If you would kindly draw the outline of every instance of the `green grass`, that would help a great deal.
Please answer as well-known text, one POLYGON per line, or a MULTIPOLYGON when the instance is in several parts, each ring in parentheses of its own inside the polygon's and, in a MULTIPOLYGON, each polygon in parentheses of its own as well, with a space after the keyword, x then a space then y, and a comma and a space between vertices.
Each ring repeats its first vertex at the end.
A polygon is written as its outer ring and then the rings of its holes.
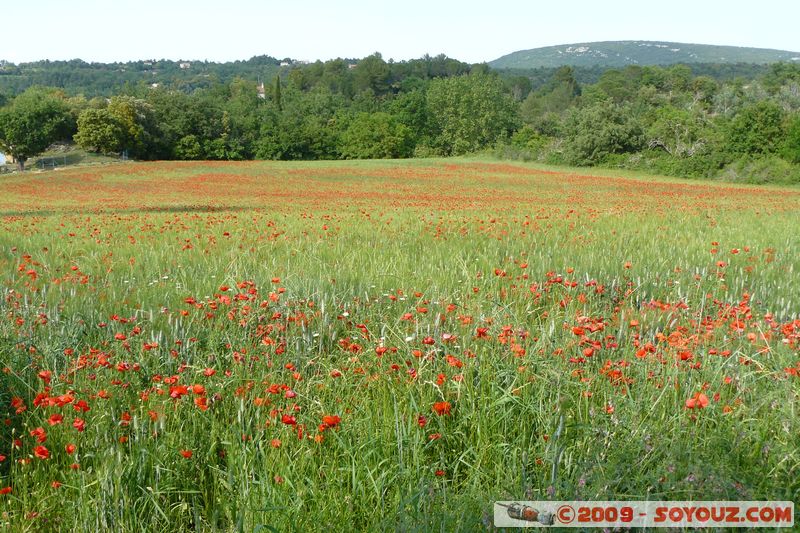
POLYGON ((153 163, 75 169, 2 179, 0 186, 0 413, 1 486, 13 490, 0 498, 0 524, 12 531, 41 530, 186 531, 429 530, 464 531, 491 529, 493 500, 644 499, 799 500, 800 432, 796 416, 800 288, 797 284, 800 196, 794 189, 725 186, 610 172, 586 176, 574 171, 467 159, 318 163, 153 163), (37 393, 53 399, 71 392, 75 400, 62 406, 33 406, 37 393), (44 428, 49 459, 36 458, 36 427, 44 428), (685 401, 702 391, 711 400, 705 409, 688 409, 685 401), (205 391, 169 398, 177 385, 202 385, 205 391), (342 420, 335 428, 320 428, 325 414, 342 420), (450 401, 451 414, 437 415, 434 403, 450 401), (72 405, 84 399, 92 410, 79 414, 72 405), (87 421, 83 433, 71 426, 76 415, 87 421), (17 414, 10 398, 20 398, 27 409, 17 414), (49 390, 38 372, 52 371, 49 390), (63 414, 64 423, 49 425, 52 414, 63 414), (283 414, 295 416, 295 426, 282 423, 283 414))

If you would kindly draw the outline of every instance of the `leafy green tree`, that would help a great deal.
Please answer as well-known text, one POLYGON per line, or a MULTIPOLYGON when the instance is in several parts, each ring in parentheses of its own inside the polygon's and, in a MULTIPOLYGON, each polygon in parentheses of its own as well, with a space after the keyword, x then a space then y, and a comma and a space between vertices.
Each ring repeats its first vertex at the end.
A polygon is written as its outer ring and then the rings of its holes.
POLYGON ((631 66, 624 69, 610 69, 603 73, 598 81, 595 85, 595 88, 612 99, 615 103, 620 103, 631 100, 638 91, 642 83, 644 76, 644 72, 641 67, 631 66))
POLYGON ((784 141, 780 151, 781 156, 788 161, 795 164, 800 164, 800 114, 795 114, 788 122, 784 141))
POLYGON ((202 159, 204 153, 200 139, 195 134, 189 134, 178 140, 174 148, 174 152, 177 158, 181 160, 197 160, 202 159))
POLYGON ((537 91, 530 93, 521 106, 520 113, 523 121, 538 130, 544 116, 550 114, 560 115, 575 104, 581 92, 580 87, 575 79, 573 69, 568 66, 557 69, 551 80, 537 91))
POLYGON ((663 150, 671 156, 680 158, 693 156, 700 153, 707 147, 709 140, 706 135, 708 132, 701 117, 688 111, 670 106, 666 106, 655 109, 654 118, 646 132, 647 145, 650 148, 663 150))
POLYGON ((157 135, 157 126, 154 120, 152 107, 146 101, 130 96, 116 96, 111 98, 108 105, 108 111, 118 122, 122 130, 121 150, 127 150, 134 158, 149 159, 154 140, 157 135))
POLYGON ((541 134, 535 129, 529 125, 525 125, 511 136, 510 141, 510 145, 520 151, 519 156, 524 159, 527 160, 539 157, 543 152, 552 139, 541 134))
POLYGON ((200 90, 190 95, 180 91, 159 88, 148 92, 147 101, 153 111, 153 119, 158 126, 159 135, 153 140, 152 157, 166 159, 201 159, 205 157, 202 147, 205 142, 217 137, 220 133, 223 101, 209 90, 200 90), (200 145, 199 153, 195 150, 196 146, 192 143, 193 149, 188 152, 179 147, 182 139, 189 137, 200 145), (187 157, 187 152, 194 155, 187 157))
MULTIPOLYGON (((418 86, 409 91, 401 93, 388 104, 388 112, 394 116, 400 123, 406 126, 413 137, 413 144, 417 144, 421 143, 429 144, 432 137, 432 130, 430 118, 427 107, 426 91, 424 81, 422 86, 418 86)), ((418 78, 414 78, 422 82, 418 78)))
POLYGON ((89 108, 83 111, 78 118, 78 130, 73 140, 82 148, 88 151, 107 154, 120 152, 123 148, 125 134, 123 126, 118 118, 106 108, 102 109, 89 108))
POLYGON ((763 77, 763 82, 766 89, 771 95, 778 93, 781 88, 791 84, 795 85, 800 84, 800 64, 794 63, 781 62, 770 65, 769 70, 763 77))
POLYGON ((322 85, 309 92, 301 92, 290 86, 283 92, 284 110, 279 113, 273 106, 261 112, 261 127, 259 137, 255 144, 255 157, 262 159, 295 160, 333 159, 339 157, 339 136, 341 132, 341 119, 340 114, 346 103, 344 96, 340 94, 335 94, 322 85))
POLYGON ((315 84, 310 87, 319 86, 326 88, 332 93, 337 93, 351 99, 354 94, 353 79, 353 75, 349 66, 349 63, 342 59, 338 58, 333 60, 325 62, 323 68, 319 83, 315 84))
POLYGON ((367 113, 362 112, 356 115, 342 135, 340 149, 343 157, 347 159, 398 158, 404 158, 412 155, 414 146, 410 129, 398 121, 391 115, 385 112, 367 113))
POLYGON ((499 138, 510 135, 517 125, 517 105, 505 90, 503 83, 498 77, 490 75, 476 74, 432 80, 427 93, 427 107, 435 135, 434 144, 444 155, 456 155, 475 151, 495 143, 499 138))
POLYGON ((225 110, 222 117, 222 129, 219 136, 206 142, 205 151, 206 155, 211 159, 216 160, 241 160, 246 158, 246 147, 241 143, 239 138, 232 134, 232 130, 231 121, 229 113, 225 110))
POLYGON ((253 157, 254 146, 259 136, 260 126, 260 108, 266 104, 258 95, 256 83, 241 79, 235 79, 228 87, 229 92, 223 105, 223 119, 228 121, 223 124, 229 147, 237 147, 234 151, 237 155, 237 159, 248 159, 253 157))
POLYGON ((690 89, 692 78, 691 69, 686 65, 678 64, 676 65, 672 65, 665 69, 666 75, 667 90, 676 93, 687 93, 690 89))
POLYGON ((355 113, 362 112, 373 113, 381 111, 385 107, 385 103, 384 99, 376 94, 370 87, 364 90, 359 92, 355 95, 347 108, 355 113))
POLYGON ((644 138, 641 127, 635 119, 631 118, 627 110, 610 102, 600 102, 586 108, 576 108, 570 111, 564 126, 565 140, 564 156, 567 163, 578 165, 593 165, 603 162, 608 155, 635 152, 643 146, 644 138))
POLYGON ((114 96, 105 108, 88 107, 78 116, 78 130, 74 138, 75 142, 84 149, 107 154, 129 151, 133 157, 146 159, 152 156, 157 127, 152 108, 146 101, 129 96, 114 96))
POLYGON ((288 75, 288 84, 297 90, 308 90, 311 86, 311 81, 308 69, 298 68, 293 68, 288 75))
POLYGON ((719 90, 719 84, 713 79, 707 76, 698 76, 691 81, 691 89, 693 101, 693 106, 698 104, 704 109, 710 109, 715 97, 719 90))
POLYGON ((158 129, 160 134, 154 143, 153 152, 156 159, 184 159, 177 155, 176 147, 179 140, 183 137, 192 133, 192 128, 190 124, 194 122, 192 110, 192 103, 196 102, 197 98, 193 98, 185 93, 164 88, 155 88, 150 91, 146 98, 153 111, 153 119, 158 125, 158 129))
POLYGON ((714 95, 711 109, 712 113, 724 117, 733 117, 745 103, 745 97, 743 87, 738 84, 726 84, 714 95))
POLYGON ((353 70, 353 81, 354 89, 356 94, 366 90, 371 90, 374 94, 379 95, 385 94, 389 88, 390 70, 388 65, 382 58, 381 54, 376 52, 358 62, 353 70))
POLYGON ((282 111, 283 107, 281 89, 281 79, 280 75, 276 75, 274 83, 273 96, 273 100, 276 107, 278 111, 282 111))
POLYGON ((71 133, 71 120, 69 107, 61 96, 43 88, 35 87, 27 90, 12 100, 9 105, 0 109, 0 149, 14 157, 20 170, 24 170, 26 161, 45 150, 53 142, 68 138, 71 133))
POLYGON ((525 76, 514 76, 506 79, 504 81, 508 90, 516 101, 523 101, 532 90, 532 85, 530 79, 525 76))
POLYGON ((779 105, 771 101, 761 100, 754 104, 748 105, 741 109, 728 124, 725 137, 729 151, 739 154, 759 154, 774 153, 781 144, 783 137, 782 125, 784 120, 784 114, 779 105))

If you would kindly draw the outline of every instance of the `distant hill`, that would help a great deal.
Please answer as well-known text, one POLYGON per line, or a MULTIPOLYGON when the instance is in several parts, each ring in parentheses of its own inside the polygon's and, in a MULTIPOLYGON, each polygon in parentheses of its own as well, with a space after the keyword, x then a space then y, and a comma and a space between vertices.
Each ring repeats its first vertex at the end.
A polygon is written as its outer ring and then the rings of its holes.
POLYGON ((785 61, 800 62, 800 52, 755 48, 692 44, 656 41, 607 41, 558 45, 514 52, 490 62, 490 67, 502 69, 526 69, 567 65, 583 67, 603 66, 608 67, 623 67, 629 65, 666 65, 680 63, 747 63, 764 64, 785 61))

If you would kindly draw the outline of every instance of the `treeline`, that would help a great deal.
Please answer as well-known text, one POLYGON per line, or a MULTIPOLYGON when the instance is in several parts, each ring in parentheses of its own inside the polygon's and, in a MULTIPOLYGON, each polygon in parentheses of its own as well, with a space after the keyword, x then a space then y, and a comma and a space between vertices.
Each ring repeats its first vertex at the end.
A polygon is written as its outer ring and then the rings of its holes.
POLYGON ((385 62, 378 53, 355 62, 341 59, 292 67, 260 87, 256 82, 239 79, 189 91, 147 85, 125 86, 112 98, 71 96, 55 88, 32 87, 15 97, 0 111, 0 142, 20 163, 42 150, 44 141, 72 139, 82 148, 101 153, 125 153, 136 159, 309 159, 403 157, 418 155, 464 153, 491 145, 499 136, 509 136, 516 126, 516 107, 503 82, 484 67, 474 67, 442 55, 397 63, 385 62))
MULTIPOLYGON (((142 60, 112 63, 91 63, 76 59, 65 61, 46 60, 16 64, 0 60, 0 94, 14 96, 33 86, 44 86, 62 89, 67 96, 83 95, 90 98, 97 96, 109 97, 118 94, 123 86, 134 87, 141 84, 190 92, 199 89, 207 89, 218 84, 227 84, 237 78, 258 82, 272 79, 279 73, 284 76, 289 72, 303 67, 305 63, 290 58, 278 59, 265 54, 244 60, 221 63, 205 61, 142 60)), ((689 65, 694 76, 707 76, 719 81, 729 81, 737 78, 754 79, 767 73, 771 67, 767 64, 747 63, 693 63, 689 65)), ((467 65, 441 55, 436 57, 427 56, 417 60, 395 62, 391 60, 387 61, 393 79, 402 78, 409 69, 423 70, 429 76, 446 64, 461 70, 468 69, 467 65)), ((557 70, 557 66, 526 69, 496 69, 502 78, 528 78, 530 89, 537 89, 547 83, 557 70)), ((594 84, 611 67, 598 65, 589 67, 573 67, 575 79, 582 85, 594 84)), ((340 64, 350 65, 358 63, 358 59, 340 59, 333 62, 335 71, 340 64)), ((331 69, 331 65, 319 61, 308 66, 310 70, 331 69)))
POLYGON ((269 56, 254 56, 248 60, 223 63, 202 61, 143 60, 120 63, 90 63, 77 59, 66 61, 51 61, 47 60, 17 64, 0 61, 0 93, 16 95, 33 86, 44 86, 62 89, 69 96, 83 95, 87 97, 103 96, 108 97, 119 93, 121 87, 141 84, 163 86, 187 92, 210 87, 219 83, 227 83, 238 77, 255 80, 273 77, 280 69, 282 64, 292 65, 296 62, 288 58, 282 60, 269 56))
POLYGON ((501 156, 572 165, 609 165, 677 175, 782 182, 800 180, 800 65, 775 63, 755 76, 724 81, 696 73, 686 66, 625 68, 603 71, 593 83, 582 83, 570 67, 557 68, 545 82, 517 73, 496 73, 484 65, 469 65, 443 56, 393 63, 376 54, 357 61, 342 59, 280 68, 261 87, 253 80, 240 79, 191 89, 143 84, 122 86, 112 98, 69 95, 58 89, 33 87, 6 101, 0 112, 0 149, 23 161, 56 140, 72 140, 87 150, 103 153, 125 153, 136 159, 336 159, 444 156, 490 151, 501 156))
MULTIPOLYGON (((720 82, 726 82, 740 79, 753 80, 768 74, 773 66, 769 64, 745 63, 691 63, 686 65, 690 69, 693 76, 706 76, 720 82)), ((531 89, 535 90, 547 84, 553 77, 559 69, 558 67, 541 67, 525 69, 511 68, 496 69, 500 76, 507 79, 512 78, 524 77, 530 81, 531 89)), ((620 70, 611 67, 600 65, 593 66, 571 66, 575 80, 581 85, 590 85, 596 83, 604 73, 610 70, 620 70)))
POLYGON ((604 72, 595 84, 583 86, 577 83, 570 68, 561 68, 547 85, 529 94, 518 109, 522 126, 498 150, 504 156, 579 166, 597 165, 637 169, 677 176, 715 178, 752 182, 800 183, 800 65, 780 63, 771 66, 767 72, 755 79, 720 82, 707 76, 694 76, 688 66, 654 67, 629 67, 604 72))

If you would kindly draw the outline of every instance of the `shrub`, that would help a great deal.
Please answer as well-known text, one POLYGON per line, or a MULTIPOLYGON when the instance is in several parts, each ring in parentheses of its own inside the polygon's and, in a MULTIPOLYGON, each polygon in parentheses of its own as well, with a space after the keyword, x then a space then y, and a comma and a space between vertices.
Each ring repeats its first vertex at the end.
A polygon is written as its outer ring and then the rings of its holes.
POLYGON ((746 157, 739 159, 728 165, 717 175, 722 179, 729 181, 758 184, 772 183, 777 184, 800 184, 800 167, 794 165, 779 157, 771 155, 756 157, 746 157))

